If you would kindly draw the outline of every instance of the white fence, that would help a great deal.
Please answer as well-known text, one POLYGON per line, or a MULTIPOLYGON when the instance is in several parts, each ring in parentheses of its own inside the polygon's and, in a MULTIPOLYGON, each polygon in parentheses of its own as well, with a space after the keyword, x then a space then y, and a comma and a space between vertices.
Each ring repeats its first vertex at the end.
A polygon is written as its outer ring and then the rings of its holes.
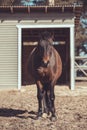
POLYGON ((87 82, 87 56, 81 57, 83 56, 76 56, 75 59, 75 80, 86 80, 87 82))

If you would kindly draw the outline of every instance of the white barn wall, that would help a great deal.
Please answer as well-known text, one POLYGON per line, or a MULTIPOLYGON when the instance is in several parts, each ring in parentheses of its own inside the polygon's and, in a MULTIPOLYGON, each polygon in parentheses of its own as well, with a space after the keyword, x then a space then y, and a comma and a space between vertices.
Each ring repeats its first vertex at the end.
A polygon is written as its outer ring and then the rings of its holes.
POLYGON ((4 21, 0 23, 0 89, 10 89, 17 88, 18 76, 17 76, 18 74, 17 63, 18 65, 17 58, 18 60, 17 55, 18 55, 17 50, 17 30, 16 26, 17 22, 16 21, 12 22, 13 21, 9 22, 11 21, 4 21))

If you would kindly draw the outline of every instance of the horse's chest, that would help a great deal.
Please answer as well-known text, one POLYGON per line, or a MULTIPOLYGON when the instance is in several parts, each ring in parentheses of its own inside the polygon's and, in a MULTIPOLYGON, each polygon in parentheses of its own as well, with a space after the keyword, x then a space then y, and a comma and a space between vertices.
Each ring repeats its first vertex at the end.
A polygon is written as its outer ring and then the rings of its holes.
POLYGON ((39 78, 40 79, 44 82, 49 82, 49 81, 51 77, 51 73, 49 69, 50 68, 46 68, 40 67, 37 69, 37 74, 39 78))

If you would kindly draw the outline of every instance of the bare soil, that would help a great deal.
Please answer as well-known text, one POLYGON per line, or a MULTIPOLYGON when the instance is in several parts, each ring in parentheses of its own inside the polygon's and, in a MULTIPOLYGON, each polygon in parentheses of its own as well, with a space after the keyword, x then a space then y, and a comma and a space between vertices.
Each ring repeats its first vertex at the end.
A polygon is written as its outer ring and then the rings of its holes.
POLYGON ((0 91, 0 130, 87 130, 87 86, 81 85, 81 83, 79 87, 78 85, 74 91, 72 91, 66 86, 56 86, 55 89, 55 93, 56 97, 55 102, 57 118, 57 121, 55 122, 51 122, 49 118, 42 118, 39 120, 35 120, 35 119, 37 112, 38 107, 37 98, 37 93, 36 86, 27 86, 22 88, 21 91, 9 90, 11 91, 0 91))

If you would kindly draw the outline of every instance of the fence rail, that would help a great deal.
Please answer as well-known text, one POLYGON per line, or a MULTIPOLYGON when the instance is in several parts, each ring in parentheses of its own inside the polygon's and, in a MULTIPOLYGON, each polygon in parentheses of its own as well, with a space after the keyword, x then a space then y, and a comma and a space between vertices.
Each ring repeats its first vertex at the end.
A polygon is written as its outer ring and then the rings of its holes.
POLYGON ((75 59, 75 80, 86 80, 87 82, 87 56, 82 56, 84 57, 80 56, 76 56, 75 59))

